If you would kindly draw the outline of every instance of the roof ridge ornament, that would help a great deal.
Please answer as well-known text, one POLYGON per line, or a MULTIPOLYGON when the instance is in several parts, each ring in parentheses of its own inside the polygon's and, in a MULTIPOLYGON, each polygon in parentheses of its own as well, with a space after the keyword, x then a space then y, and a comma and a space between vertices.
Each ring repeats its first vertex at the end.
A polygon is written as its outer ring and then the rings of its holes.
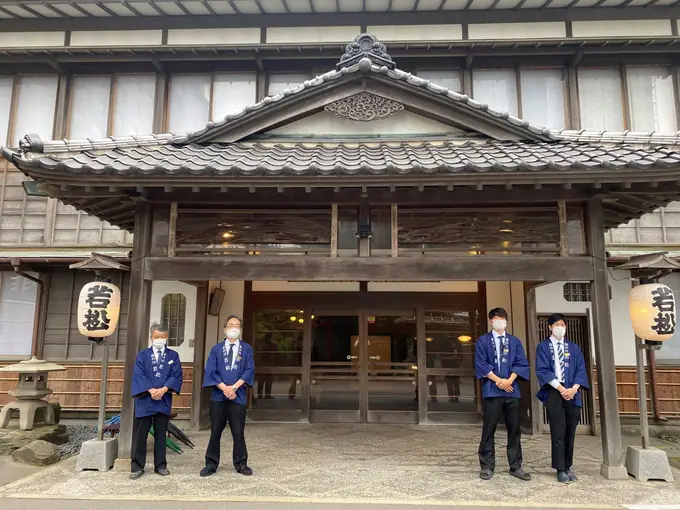
POLYGON ((384 66, 390 69, 395 69, 396 65, 387 52, 386 46, 382 43, 374 36, 368 33, 362 33, 346 46, 345 51, 336 67, 337 71, 349 67, 357 63, 364 58, 368 58, 370 61, 379 66, 384 66))

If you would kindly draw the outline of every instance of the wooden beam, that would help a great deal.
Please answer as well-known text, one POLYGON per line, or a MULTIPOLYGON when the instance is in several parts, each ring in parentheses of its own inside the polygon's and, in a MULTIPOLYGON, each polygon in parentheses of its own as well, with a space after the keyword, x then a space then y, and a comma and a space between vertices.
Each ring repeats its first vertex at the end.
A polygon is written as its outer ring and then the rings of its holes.
POLYGON ((331 209, 331 234, 330 257, 338 257, 338 204, 332 204, 331 209))
POLYGON ((560 256, 565 257, 569 255, 568 229, 567 216, 566 203, 562 200, 558 200, 558 209, 559 229, 560 239, 559 243, 560 249, 560 256))
POLYGON ((143 279, 145 258, 150 252, 152 236, 152 208, 148 203, 140 202, 136 204, 135 221, 135 232, 133 244, 130 283, 128 317, 128 331, 125 355, 121 419, 119 440, 119 459, 129 462, 131 453, 134 404, 131 392, 132 388, 132 375, 137 353, 142 349, 148 347, 149 337, 149 318, 151 295, 151 282, 143 279))
POLYGON ((207 312, 209 296, 209 282, 203 282, 204 286, 197 288, 193 360, 192 383, 191 393, 190 426, 193 431, 199 431, 202 405, 202 398, 204 398, 204 393, 202 389, 203 374, 206 346, 206 330, 207 312))
POLYGON ((169 225, 168 238, 168 243, 167 252, 169 257, 175 257, 176 241, 177 224, 178 212, 178 206, 177 202, 171 202, 170 207, 169 225))
POLYGON ((294 256, 172 257, 146 257, 144 275, 147 280, 213 280, 336 281, 341 280, 364 281, 447 281, 454 280, 475 281, 479 280, 502 281, 587 281, 593 280, 593 267, 591 257, 509 256, 481 256, 435 257, 420 256, 392 258, 388 257, 332 257, 294 256))
POLYGON ((398 257, 398 208, 397 204, 392 204, 390 209, 391 213, 391 257, 398 257))
POLYGON ((591 281, 592 308, 595 354, 597 369, 597 380, 602 438, 603 462, 601 466, 601 475, 608 479, 628 479, 628 473, 623 464, 623 449, 619 416, 614 349, 609 298, 609 287, 604 235, 604 214, 602 200, 592 199, 587 202, 586 214, 587 222, 587 241, 591 262, 593 266, 593 277, 591 281))
MULTIPOLYGON (((540 388, 538 379, 536 373, 536 349, 540 341, 538 326, 536 300, 536 290, 537 286, 531 282, 525 282, 525 295, 527 338, 527 353, 531 369, 530 374, 530 384, 532 396, 537 394, 540 388)), ((541 434, 543 430, 543 405, 537 398, 531 398, 531 411, 532 433, 535 435, 541 434)))

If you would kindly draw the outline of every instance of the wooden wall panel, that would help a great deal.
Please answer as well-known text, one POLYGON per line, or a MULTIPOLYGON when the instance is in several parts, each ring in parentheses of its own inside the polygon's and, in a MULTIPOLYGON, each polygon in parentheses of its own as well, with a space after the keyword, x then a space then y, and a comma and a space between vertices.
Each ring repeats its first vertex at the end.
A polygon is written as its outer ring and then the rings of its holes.
MULTIPOLYGON (((52 402, 59 402, 63 410, 74 411, 98 411, 99 399, 101 367, 94 363, 62 363, 68 369, 64 372, 52 373, 49 377, 49 387, 55 392, 47 398, 52 402)), ((109 367, 109 383, 107 391, 107 409, 113 412, 120 411, 121 407, 123 378, 123 363, 112 363, 109 367)), ((188 413, 191 405, 191 391, 193 372, 192 363, 182 363, 184 379, 181 394, 173 398, 173 408, 179 413, 188 413)), ((13 373, 0 373, 0 407, 13 399, 7 392, 16 387, 17 375, 13 373)))
MULTIPOLYGON (((95 353, 94 345, 84 336, 79 333, 77 322, 77 300, 82 286, 93 278, 91 273, 84 271, 73 271, 66 269, 60 269, 51 273, 45 317, 44 337, 42 358, 53 361, 68 360, 80 360, 95 361, 100 358, 95 353)), ((112 349, 110 353, 112 360, 124 360, 125 347, 127 340, 128 306, 129 294, 129 273, 117 273, 111 281, 121 289, 121 310, 118 328, 109 340, 112 349)))
POLYGON ((23 246, 27 247, 46 246, 71 247, 76 248, 86 246, 132 246, 132 235, 94 217, 78 211, 74 208, 43 197, 31 197, 26 195, 21 184, 28 178, 6 160, 0 157, 0 246, 23 246))
MULTIPOLYGON (((660 414, 667 417, 680 417, 680 368, 657 368, 657 386, 660 414)), ((617 367, 616 375, 619 413, 621 415, 635 415, 639 414, 638 399, 637 374, 635 367, 617 367)), ((647 402, 648 412, 650 416, 652 412, 651 391, 650 379, 648 373, 646 374, 647 402)), ((597 388, 595 383, 595 394, 597 399, 597 388)), ((592 380, 597 381, 594 375, 592 380)))

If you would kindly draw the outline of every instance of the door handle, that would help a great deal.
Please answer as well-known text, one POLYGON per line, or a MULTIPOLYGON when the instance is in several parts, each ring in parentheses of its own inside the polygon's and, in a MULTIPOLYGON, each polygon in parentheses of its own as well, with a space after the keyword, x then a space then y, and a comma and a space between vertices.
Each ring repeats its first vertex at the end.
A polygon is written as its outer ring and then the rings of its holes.
POLYGON ((375 355, 377 356, 369 356, 369 359, 372 360, 380 360, 380 355, 375 355))
POLYGON ((358 359, 358 356, 354 356, 348 355, 347 358, 347 360, 358 359))

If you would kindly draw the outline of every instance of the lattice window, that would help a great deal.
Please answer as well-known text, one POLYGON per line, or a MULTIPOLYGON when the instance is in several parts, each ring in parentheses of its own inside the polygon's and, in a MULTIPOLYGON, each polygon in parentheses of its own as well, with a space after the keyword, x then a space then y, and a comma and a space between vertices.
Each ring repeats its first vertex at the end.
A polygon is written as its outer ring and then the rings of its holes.
POLYGON ((186 297, 180 293, 166 294, 162 299, 162 317, 161 321, 163 325, 167 327, 169 332, 168 343, 169 346, 178 346, 183 345, 185 333, 186 311, 186 297))
POLYGON ((586 283, 565 283, 563 287, 563 295, 565 300, 569 302, 591 302, 591 296, 590 285, 586 283))

